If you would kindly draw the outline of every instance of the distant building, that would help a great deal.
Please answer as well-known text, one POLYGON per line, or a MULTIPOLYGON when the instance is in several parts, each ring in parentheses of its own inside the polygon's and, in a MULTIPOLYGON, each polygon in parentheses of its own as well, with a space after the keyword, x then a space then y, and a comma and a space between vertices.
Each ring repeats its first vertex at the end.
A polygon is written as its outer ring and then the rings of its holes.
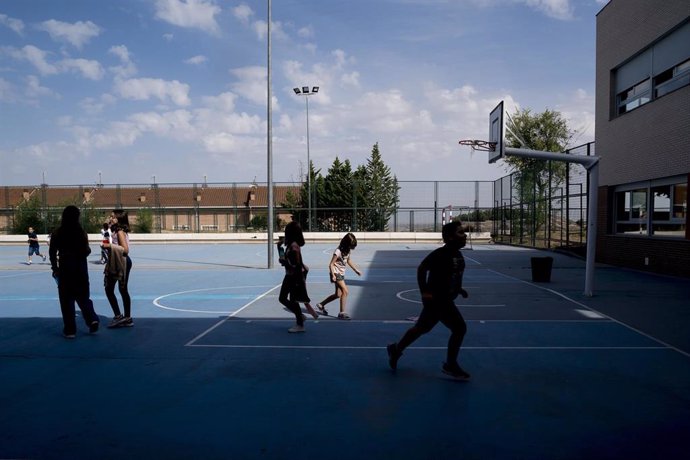
POLYGON ((690 228, 688 220, 688 185, 690 178, 690 0, 612 0, 597 14, 596 77, 596 139, 597 153, 600 157, 599 222, 597 245, 597 260, 606 263, 671 275, 690 276, 690 228))
MULTIPOLYGON (((75 186, 0 187, 0 229, 7 231, 12 225, 15 210, 21 203, 29 200, 35 195, 39 196, 44 207, 58 210, 57 216, 66 203, 76 203, 88 205, 103 213, 104 220, 112 209, 120 208, 129 211, 131 224, 136 226, 137 214, 143 209, 149 210, 153 215, 154 232, 234 232, 251 231, 252 220, 257 216, 266 217, 268 200, 267 187, 248 184, 198 185, 185 184, 181 185, 168 184, 162 185, 153 184, 142 186, 133 185, 75 186)), ((287 201, 288 195, 299 196, 300 186, 276 185, 274 189, 274 202, 277 206, 287 201)), ((275 217, 277 223, 287 224, 291 219, 291 213, 279 211, 275 217)))

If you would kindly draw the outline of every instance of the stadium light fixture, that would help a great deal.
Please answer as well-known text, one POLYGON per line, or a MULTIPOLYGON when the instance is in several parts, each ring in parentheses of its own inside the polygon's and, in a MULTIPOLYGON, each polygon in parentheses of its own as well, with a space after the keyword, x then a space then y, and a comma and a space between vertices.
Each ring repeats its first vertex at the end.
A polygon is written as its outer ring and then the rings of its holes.
POLYGON ((307 221, 308 225, 308 231, 312 232, 312 200, 311 173, 310 150, 309 121, 309 108, 308 97, 319 92, 319 86, 313 86, 310 92, 309 86, 302 86, 300 91, 299 87, 292 88, 296 95, 305 96, 306 106, 306 124, 307 132, 306 130, 307 146, 307 182, 308 204, 308 217, 307 221))

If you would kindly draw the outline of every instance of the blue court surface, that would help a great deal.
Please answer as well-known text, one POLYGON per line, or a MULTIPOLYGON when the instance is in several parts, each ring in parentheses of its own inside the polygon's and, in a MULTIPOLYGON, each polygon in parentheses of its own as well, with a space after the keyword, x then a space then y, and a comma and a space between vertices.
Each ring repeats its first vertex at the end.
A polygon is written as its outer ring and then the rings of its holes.
MULTIPOLYGON (((283 267, 267 268, 266 244, 133 244, 130 289, 133 299, 134 328, 102 329, 92 336, 81 321, 76 340, 64 340, 56 290, 47 261, 25 264, 25 246, 0 246, 0 459, 322 459, 655 459, 688 458, 690 435, 690 281, 597 265, 593 297, 584 297, 584 261, 561 254, 485 244, 463 250, 467 263, 464 284, 471 297, 456 301, 469 325, 459 363, 473 375, 470 382, 451 381, 440 372, 449 333, 441 324, 406 350, 394 374, 388 367, 385 345, 399 339, 421 309, 415 270, 422 258, 439 245, 361 243, 352 255, 364 276, 347 271, 349 322, 336 319, 337 301, 327 306, 331 316, 307 320, 305 334, 287 334, 295 319, 277 301, 283 267), (531 282, 530 257, 553 255, 554 265, 551 283, 531 282)), ((332 244, 306 244, 303 258, 310 267, 308 286, 314 305, 333 291, 326 275, 332 244)), ((113 316, 104 294, 97 248, 94 244, 90 265, 92 299, 104 326, 113 316)))

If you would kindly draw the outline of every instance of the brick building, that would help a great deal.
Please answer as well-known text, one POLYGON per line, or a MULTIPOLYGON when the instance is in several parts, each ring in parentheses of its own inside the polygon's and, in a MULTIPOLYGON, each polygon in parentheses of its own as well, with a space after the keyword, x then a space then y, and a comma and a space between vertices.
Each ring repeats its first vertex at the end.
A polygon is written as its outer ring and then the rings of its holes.
POLYGON ((688 183, 690 179, 690 0, 612 0, 597 14, 596 65, 596 147, 600 157, 599 222, 597 245, 597 260, 601 262, 672 275, 690 276, 690 228, 688 220, 688 183))
MULTIPOLYGON (((154 184, 140 186, 132 185, 56 186, 16 187, 8 186, 0 187, 0 229, 7 230, 10 226, 17 206, 37 195, 44 207, 54 210, 58 216, 66 203, 84 203, 103 213, 104 219, 112 209, 121 208, 129 211, 131 224, 135 225, 139 211, 147 208, 153 215, 154 232, 234 232, 251 230, 252 219, 256 216, 267 216, 268 195, 266 187, 249 184, 206 184, 200 185, 185 184, 179 185, 170 184, 158 185, 154 184)), ((299 195, 300 186, 276 185, 274 189, 274 203, 278 204, 287 200, 288 194, 299 195)), ((274 218, 286 223, 291 220, 291 214, 278 212, 274 218)))

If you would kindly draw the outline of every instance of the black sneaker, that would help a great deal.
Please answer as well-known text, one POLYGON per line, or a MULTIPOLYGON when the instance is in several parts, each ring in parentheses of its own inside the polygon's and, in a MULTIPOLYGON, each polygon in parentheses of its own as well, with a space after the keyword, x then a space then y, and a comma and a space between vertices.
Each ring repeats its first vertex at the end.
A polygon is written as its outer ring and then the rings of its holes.
POLYGON ((397 362, 402 354, 398 352, 397 343, 392 343, 387 346, 387 351, 389 359, 388 361, 390 367, 393 371, 397 371, 397 362))
POLYGON ((444 374, 448 375, 457 380, 464 381, 470 381, 470 374, 463 370, 459 365, 455 364, 451 364, 443 363, 442 370, 444 374))
POLYGON ((89 332, 92 333, 92 334, 97 332, 99 328, 99 321, 93 321, 89 326, 89 332))
POLYGON ((110 328, 115 328, 120 327, 122 322, 123 322, 124 318, 122 315, 116 315, 111 321, 108 325, 107 327, 110 328))

